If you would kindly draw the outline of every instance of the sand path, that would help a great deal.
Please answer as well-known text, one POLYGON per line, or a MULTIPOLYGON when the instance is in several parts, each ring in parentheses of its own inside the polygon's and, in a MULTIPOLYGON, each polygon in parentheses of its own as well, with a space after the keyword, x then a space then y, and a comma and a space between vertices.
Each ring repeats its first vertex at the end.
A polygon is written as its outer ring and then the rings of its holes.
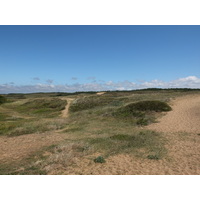
POLYGON ((75 99, 71 98, 64 98, 62 99, 67 100, 67 104, 64 110, 62 111, 61 116, 61 117, 66 118, 68 117, 69 113, 69 109, 71 102, 75 99))
POLYGON ((173 110, 169 112, 164 116, 156 123, 150 125, 146 128, 153 130, 161 132, 172 133, 181 132, 196 133, 200 133, 200 95, 186 95, 188 96, 180 97, 172 101, 171 104, 173 110))

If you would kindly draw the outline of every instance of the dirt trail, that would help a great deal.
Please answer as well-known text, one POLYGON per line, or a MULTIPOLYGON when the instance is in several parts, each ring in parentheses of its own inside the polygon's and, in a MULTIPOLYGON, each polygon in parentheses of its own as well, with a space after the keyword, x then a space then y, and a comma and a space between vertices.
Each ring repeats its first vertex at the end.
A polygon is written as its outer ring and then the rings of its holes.
POLYGON ((69 109, 71 102, 75 99, 71 98, 62 98, 66 100, 67 100, 67 104, 65 108, 62 112, 61 117, 66 118, 68 117, 69 109))
POLYGON ((147 127, 149 129, 161 132, 172 133, 181 132, 196 133, 200 133, 200 95, 186 95, 188 96, 180 97, 172 101, 171 104, 173 110, 169 112, 158 121, 160 122, 152 124, 147 127))

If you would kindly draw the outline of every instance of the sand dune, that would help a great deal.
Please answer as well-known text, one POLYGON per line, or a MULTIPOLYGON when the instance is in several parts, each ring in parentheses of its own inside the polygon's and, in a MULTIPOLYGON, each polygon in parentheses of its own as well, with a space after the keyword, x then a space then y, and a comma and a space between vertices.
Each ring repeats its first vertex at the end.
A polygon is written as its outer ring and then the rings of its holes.
POLYGON ((155 130, 155 131, 173 133, 178 132, 199 133, 200 133, 200 96, 198 95, 187 95, 189 96, 180 97, 171 102, 171 105, 173 109, 171 112, 169 112, 158 121, 158 123, 155 123, 148 126, 148 129, 155 130))

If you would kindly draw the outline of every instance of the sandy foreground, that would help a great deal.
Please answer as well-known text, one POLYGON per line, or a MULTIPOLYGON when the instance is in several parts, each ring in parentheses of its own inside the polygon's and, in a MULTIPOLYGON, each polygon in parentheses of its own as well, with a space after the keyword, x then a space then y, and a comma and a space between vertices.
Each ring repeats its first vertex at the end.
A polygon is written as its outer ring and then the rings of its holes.
MULTIPOLYGON (((163 132, 164 136, 168 141, 166 147, 168 151, 167 156, 161 160, 153 160, 137 158, 131 155, 122 154, 109 157, 104 164, 94 163, 91 158, 91 155, 87 157, 77 159, 74 165, 65 169, 54 168, 54 170, 50 170, 49 174, 111 174, 117 174, 121 175, 132 174, 144 175, 159 174, 184 174, 182 175, 192 174, 196 175, 200 174, 200 95, 185 95, 187 96, 177 98, 170 103, 173 110, 169 112, 158 120, 158 123, 152 124, 146 127, 145 128, 159 132, 163 132)), ((23 158, 45 146, 57 143, 67 138, 65 135, 57 133, 52 134, 36 134, 19 136, 14 138, 0 137, 0 162, 4 162, 7 160, 19 160, 23 158)), ((62 113, 66 116, 67 114, 62 113)))

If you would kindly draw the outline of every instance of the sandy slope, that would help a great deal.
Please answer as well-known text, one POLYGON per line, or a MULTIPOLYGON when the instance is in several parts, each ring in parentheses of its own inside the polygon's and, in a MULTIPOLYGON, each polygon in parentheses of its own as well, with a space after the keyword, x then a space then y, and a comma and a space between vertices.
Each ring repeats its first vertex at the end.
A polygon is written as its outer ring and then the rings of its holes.
POLYGON ((171 132, 169 133, 181 132, 196 133, 200 133, 200 96, 198 95, 190 95, 182 97, 181 97, 171 102, 173 110, 174 111, 172 111, 168 113, 159 120, 159 123, 151 124, 148 128, 156 131, 163 132, 171 132))

